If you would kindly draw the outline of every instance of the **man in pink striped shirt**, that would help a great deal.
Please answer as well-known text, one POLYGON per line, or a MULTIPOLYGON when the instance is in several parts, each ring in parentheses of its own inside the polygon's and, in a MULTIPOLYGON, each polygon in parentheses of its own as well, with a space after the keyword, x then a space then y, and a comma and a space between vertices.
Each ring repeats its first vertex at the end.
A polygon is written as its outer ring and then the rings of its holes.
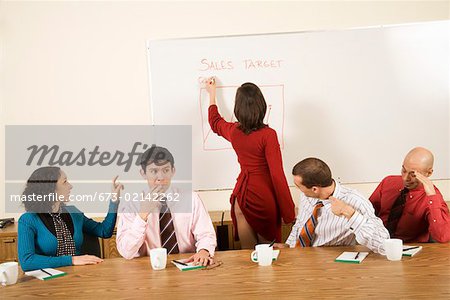
POLYGON ((149 189, 142 194, 142 198, 137 201, 121 201, 119 209, 119 215, 116 240, 119 253, 126 259, 149 255, 150 250, 154 248, 165 247, 169 253, 196 253, 188 259, 196 264, 205 265, 212 264, 216 243, 216 235, 210 217, 198 195, 193 192, 184 192, 170 185, 175 172, 174 159, 171 153, 165 148, 154 145, 142 154, 140 175, 147 181, 149 189), (170 221, 163 225, 168 216, 163 217, 164 211, 168 212, 170 221))

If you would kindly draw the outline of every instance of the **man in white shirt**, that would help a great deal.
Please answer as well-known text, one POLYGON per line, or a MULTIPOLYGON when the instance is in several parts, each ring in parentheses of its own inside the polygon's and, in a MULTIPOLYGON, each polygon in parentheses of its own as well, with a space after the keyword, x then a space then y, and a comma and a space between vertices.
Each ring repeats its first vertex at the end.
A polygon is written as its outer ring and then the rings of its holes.
POLYGON ((334 181, 330 169, 326 163, 316 158, 307 158, 295 165, 293 169, 294 182, 302 192, 297 219, 285 244, 276 244, 281 248, 286 247, 331 246, 360 244, 367 247, 374 252, 384 254, 383 241, 389 238, 389 233, 379 218, 375 216, 371 202, 356 191, 345 187, 334 181))

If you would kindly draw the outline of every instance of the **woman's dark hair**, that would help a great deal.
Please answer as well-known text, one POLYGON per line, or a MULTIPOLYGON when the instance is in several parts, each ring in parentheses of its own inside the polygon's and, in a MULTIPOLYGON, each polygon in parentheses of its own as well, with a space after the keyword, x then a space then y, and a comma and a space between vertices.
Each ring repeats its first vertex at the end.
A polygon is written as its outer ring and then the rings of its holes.
POLYGON ((266 126, 263 122, 266 113, 267 107, 264 97, 259 87, 252 83, 244 83, 237 90, 235 100, 234 113, 236 117, 240 124, 239 127, 244 133, 248 135, 250 133, 266 126))
POLYGON ((57 182, 61 175, 59 167, 42 167, 35 170, 31 175, 27 181, 27 183, 23 192, 23 202, 26 211, 30 211, 38 213, 44 213, 52 211, 52 207, 55 201, 57 201, 56 193, 55 191, 57 182), (49 197, 50 194, 54 194, 54 197, 49 197), (38 196, 40 201, 38 201, 36 196, 38 196))

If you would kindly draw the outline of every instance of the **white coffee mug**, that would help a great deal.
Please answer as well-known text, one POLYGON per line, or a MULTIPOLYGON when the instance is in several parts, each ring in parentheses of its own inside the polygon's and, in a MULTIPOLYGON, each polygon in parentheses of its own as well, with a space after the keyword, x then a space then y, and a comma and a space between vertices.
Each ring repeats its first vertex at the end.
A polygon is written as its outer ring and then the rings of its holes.
POLYGON ((384 241, 384 246, 386 254, 388 260, 394 261, 398 261, 402 259, 403 249, 403 241, 400 239, 387 239, 385 240, 384 241))
POLYGON ((167 249, 165 248, 156 248, 150 250, 150 257, 152 268, 155 270, 161 270, 166 268, 167 260, 167 249))
POLYGON ((255 246, 255 250, 251 254, 251 259, 253 262, 257 262, 261 266, 268 266, 272 264, 273 252, 273 247, 268 244, 260 244, 255 246))
POLYGON ((18 263, 16 262, 8 262, 0 264, 0 283, 3 285, 11 285, 16 283, 18 278, 18 263))

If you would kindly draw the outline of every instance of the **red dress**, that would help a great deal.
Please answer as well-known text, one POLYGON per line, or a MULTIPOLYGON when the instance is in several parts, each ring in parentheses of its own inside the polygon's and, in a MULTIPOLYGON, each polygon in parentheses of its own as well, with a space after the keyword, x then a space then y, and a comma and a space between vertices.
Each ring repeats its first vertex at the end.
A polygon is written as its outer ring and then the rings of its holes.
POLYGON ((234 212, 234 203, 237 201, 247 221, 256 233, 268 240, 276 239, 277 242, 281 242, 281 218, 287 223, 292 223, 295 219, 294 205, 283 169, 281 154, 276 132, 267 126, 263 128, 246 135, 238 127, 239 123, 231 123, 224 120, 219 113, 216 105, 210 105, 209 110, 209 121, 212 131, 230 141, 237 155, 241 170, 230 199, 232 220, 235 230, 235 236, 238 240, 236 218, 234 212))

